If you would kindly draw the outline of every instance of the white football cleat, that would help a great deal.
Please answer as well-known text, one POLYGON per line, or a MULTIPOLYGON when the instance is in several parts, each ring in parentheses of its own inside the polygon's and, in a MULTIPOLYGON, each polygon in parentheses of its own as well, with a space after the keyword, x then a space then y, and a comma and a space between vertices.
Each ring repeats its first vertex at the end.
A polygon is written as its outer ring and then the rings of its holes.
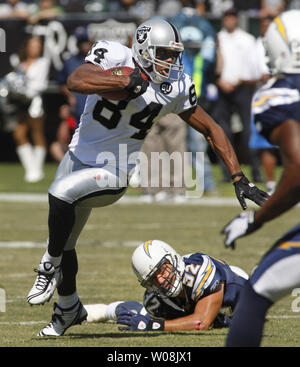
POLYGON ((52 337, 62 336, 68 328, 74 325, 80 324, 87 319, 87 312, 82 303, 78 300, 76 304, 70 308, 66 309, 61 308, 57 303, 54 303, 54 308, 53 306, 54 313, 51 320, 49 324, 44 327, 36 336, 54 336, 52 337))
POLYGON ((44 304, 45 302, 50 300, 55 290, 62 280, 62 274, 60 266, 56 267, 50 262, 44 262, 39 265, 38 269, 34 269, 38 274, 34 284, 27 297, 27 301, 32 305, 44 304))
POLYGON ((104 322, 109 320, 109 318, 106 311, 107 311, 108 305, 104 304, 89 304, 84 306, 88 314, 87 317, 87 322, 104 322))

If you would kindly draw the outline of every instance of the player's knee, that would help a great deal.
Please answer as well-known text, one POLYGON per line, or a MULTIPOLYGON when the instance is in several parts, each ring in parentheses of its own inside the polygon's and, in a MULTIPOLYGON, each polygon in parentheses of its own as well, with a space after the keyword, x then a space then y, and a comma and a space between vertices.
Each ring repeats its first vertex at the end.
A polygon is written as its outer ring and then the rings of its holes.
POLYGON ((51 184, 51 185, 48 191, 48 194, 67 203, 71 204, 75 201, 76 197, 74 191, 74 184, 67 179, 63 178, 60 179, 56 180, 51 184))
POLYGON ((67 202, 56 197, 51 194, 48 195, 49 205, 49 219, 50 223, 53 219, 53 222, 57 223, 58 221, 63 223, 63 225, 68 226, 70 225, 72 227, 74 222, 75 212, 74 205, 70 204, 67 202))

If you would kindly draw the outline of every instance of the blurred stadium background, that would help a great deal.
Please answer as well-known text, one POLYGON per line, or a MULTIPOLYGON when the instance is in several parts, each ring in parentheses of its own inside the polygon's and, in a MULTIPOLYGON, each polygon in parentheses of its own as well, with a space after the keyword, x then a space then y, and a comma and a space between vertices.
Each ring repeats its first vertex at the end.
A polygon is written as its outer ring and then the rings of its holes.
MULTIPOLYGON (((78 51, 74 32, 78 26, 85 26, 91 40, 104 39, 117 41, 128 45, 137 25, 141 22, 147 14, 144 4, 148 1, 140 1, 140 11, 144 17, 139 17, 136 10, 133 15, 126 12, 111 13, 106 11, 108 7, 105 0, 86 0, 82 1, 72 0, 60 0, 59 4, 64 11, 55 18, 45 19, 34 25, 28 24, 26 20, 14 18, 0 18, 0 28, 4 30, 6 35, 6 52, 0 52, 1 63, 0 80, 12 70, 19 50, 26 36, 30 34, 41 36, 44 41, 44 54, 51 62, 50 78, 49 85, 43 96, 45 112, 45 134, 49 146, 56 138, 56 132, 60 121, 59 114, 59 108, 65 102, 65 98, 60 89, 56 77, 57 73, 62 67, 64 60, 78 51)), ((14 122, 6 102, 0 92, 0 142, 0 162, 14 162, 18 161, 12 136, 14 122)), ((259 1, 252 1, 245 2, 241 1, 236 2, 240 9, 240 26, 254 35, 259 36, 259 20, 255 9, 259 9, 259 1)), ((207 11, 204 16, 211 22, 217 32, 222 25, 220 15, 215 15, 207 11)), ((27 0, 28 3, 38 4, 39 1, 27 0)), ((157 1, 158 5, 169 2, 157 1)), ((227 1, 227 6, 235 2, 227 1)), ((52 160, 48 153, 48 161, 52 160)), ((210 159, 215 160, 212 154, 210 159)), ((168 13, 172 14, 171 8, 168 13)))

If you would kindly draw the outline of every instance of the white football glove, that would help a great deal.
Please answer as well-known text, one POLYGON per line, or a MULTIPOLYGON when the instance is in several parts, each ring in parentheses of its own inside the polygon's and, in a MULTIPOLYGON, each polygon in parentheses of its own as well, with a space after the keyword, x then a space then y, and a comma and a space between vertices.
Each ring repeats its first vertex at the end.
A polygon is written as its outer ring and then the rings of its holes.
POLYGON ((236 217, 232 220, 225 226, 221 232, 223 234, 225 234, 225 247, 231 247, 233 250, 235 247, 235 241, 237 238, 242 237, 251 233, 261 227, 261 225, 255 223, 254 220, 255 210, 250 210, 252 211, 243 212, 236 217))

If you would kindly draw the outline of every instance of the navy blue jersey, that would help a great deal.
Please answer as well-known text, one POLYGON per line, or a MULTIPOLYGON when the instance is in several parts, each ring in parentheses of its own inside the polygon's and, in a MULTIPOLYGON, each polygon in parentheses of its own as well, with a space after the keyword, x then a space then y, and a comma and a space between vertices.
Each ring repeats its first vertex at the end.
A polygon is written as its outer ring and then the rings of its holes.
POLYGON ((224 295, 222 307, 228 307, 233 310, 237 302, 239 294, 247 279, 240 276, 233 271, 228 264, 220 260, 211 257, 202 253, 194 253, 189 255, 184 256, 185 268, 183 279, 184 297, 167 297, 161 294, 154 292, 146 291, 144 297, 144 305, 148 313, 154 318, 173 319, 177 317, 181 317, 193 313, 196 305, 199 300, 219 290, 222 283, 224 283, 224 295))
POLYGON ((262 295, 273 302, 279 299, 284 295, 291 291, 291 289, 299 287, 300 281, 299 275, 300 263, 300 224, 298 224, 281 237, 263 257, 259 265, 254 271, 250 279, 251 284, 257 293, 262 295))
POLYGON ((273 78, 256 92, 253 99, 252 107, 252 111, 257 131, 269 140, 270 132, 282 123, 289 119, 294 119, 300 121, 300 74, 282 74, 273 78))

